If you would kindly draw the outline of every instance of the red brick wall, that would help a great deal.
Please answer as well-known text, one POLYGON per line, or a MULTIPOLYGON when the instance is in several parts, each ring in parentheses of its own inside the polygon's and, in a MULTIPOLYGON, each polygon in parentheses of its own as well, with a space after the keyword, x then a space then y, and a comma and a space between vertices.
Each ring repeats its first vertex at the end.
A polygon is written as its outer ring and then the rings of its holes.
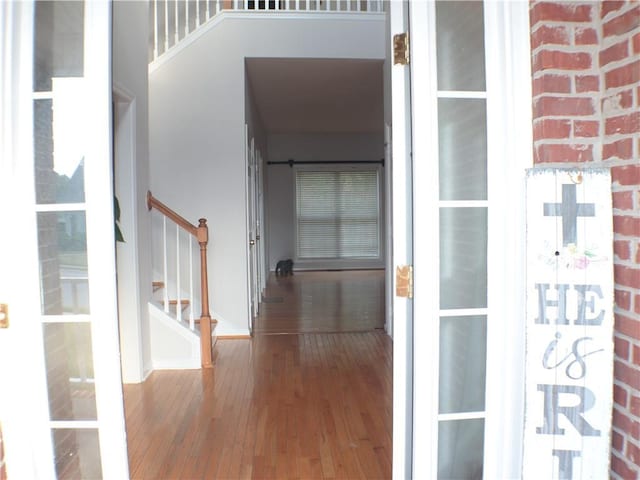
POLYGON ((567 166, 605 166, 611 168, 613 183, 615 314, 615 365, 613 426, 611 454, 611 478, 636 479, 640 474, 640 136, 640 1, 595 2, 575 1, 550 2, 532 1, 530 11, 533 78, 534 160, 536 164, 567 166))

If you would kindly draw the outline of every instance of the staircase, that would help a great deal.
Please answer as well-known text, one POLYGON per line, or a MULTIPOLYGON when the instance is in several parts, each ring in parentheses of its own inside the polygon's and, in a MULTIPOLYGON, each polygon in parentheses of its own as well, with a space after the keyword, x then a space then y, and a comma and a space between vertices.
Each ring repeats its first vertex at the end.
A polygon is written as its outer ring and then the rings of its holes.
POLYGON ((159 231, 154 227, 154 274, 161 278, 152 282, 154 298, 149 307, 151 323, 152 353, 154 368, 212 368, 213 349, 216 339, 215 331, 216 321, 210 317, 207 266, 208 227, 205 219, 200 219, 198 226, 193 225, 154 197, 149 191, 147 197, 148 208, 158 213, 152 223, 159 226, 159 231), (197 304, 201 305, 199 315, 196 313, 197 304), (194 244, 200 255, 194 255, 194 244), (199 268, 194 268, 195 263, 199 263, 199 268))

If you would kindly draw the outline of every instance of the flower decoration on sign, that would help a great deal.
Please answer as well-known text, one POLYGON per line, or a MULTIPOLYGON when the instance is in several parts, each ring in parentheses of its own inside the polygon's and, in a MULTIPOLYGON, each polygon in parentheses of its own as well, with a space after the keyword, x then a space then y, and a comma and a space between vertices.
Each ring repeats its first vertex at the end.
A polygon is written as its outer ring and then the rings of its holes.
POLYGON ((591 264, 607 260, 607 257, 598 254, 598 246, 581 247, 571 243, 558 250, 546 241, 543 250, 538 256, 539 260, 543 263, 555 269, 562 268, 568 270, 586 270, 591 264))

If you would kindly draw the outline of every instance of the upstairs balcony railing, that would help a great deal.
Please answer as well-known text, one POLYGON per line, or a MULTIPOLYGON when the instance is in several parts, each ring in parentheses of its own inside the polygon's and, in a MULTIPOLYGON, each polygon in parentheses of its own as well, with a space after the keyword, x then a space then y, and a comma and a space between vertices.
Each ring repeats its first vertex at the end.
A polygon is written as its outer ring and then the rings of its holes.
POLYGON ((183 40, 224 11, 230 11, 250 13, 298 13, 303 14, 316 12, 321 13, 380 13, 384 11, 384 0, 151 0, 150 5, 150 62, 154 61, 177 45, 183 40))

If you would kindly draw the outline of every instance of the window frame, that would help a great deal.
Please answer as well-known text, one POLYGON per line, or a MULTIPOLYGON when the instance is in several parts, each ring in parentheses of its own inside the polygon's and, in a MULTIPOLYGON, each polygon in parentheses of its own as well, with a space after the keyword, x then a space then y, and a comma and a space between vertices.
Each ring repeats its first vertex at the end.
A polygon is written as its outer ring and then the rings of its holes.
POLYGON ((346 161, 344 165, 336 164, 324 165, 320 164, 308 165, 294 165, 292 178, 293 188, 293 223, 294 261, 296 270, 351 269, 384 269, 385 253, 386 249, 384 233, 385 229, 384 190, 384 169, 381 165, 365 164, 350 164, 346 161), (338 172, 351 171, 355 172, 372 171, 377 172, 378 194, 377 210, 378 218, 378 233, 379 249, 377 257, 339 258, 298 258, 298 239, 297 176, 299 171, 315 171, 338 172))

